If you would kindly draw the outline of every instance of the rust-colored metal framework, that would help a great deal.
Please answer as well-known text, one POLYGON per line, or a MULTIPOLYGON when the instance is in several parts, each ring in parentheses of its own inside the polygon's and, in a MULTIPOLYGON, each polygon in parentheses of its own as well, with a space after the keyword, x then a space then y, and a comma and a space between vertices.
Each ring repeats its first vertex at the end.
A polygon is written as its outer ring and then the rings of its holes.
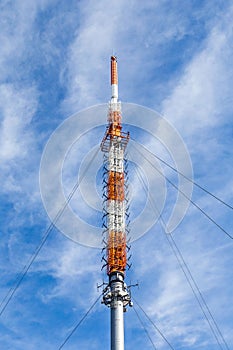
POLYGON ((106 246, 107 252, 107 273, 110 274, 116 271, 124 273, 127 264, 126 243, 126 204, 127 200, 125 196, 125 190, 127 185, 125 182, 125 172, 124 165, 125 161, 124 152, 129 139, 129 134, 122 131, 121 118, 121 107, 118 101, 118 91, 117 60, 115 56, 111 56, 111 74, 112 96, 109 106, 108 121, 108 125, 103 140, 101 144, 101 148, 105 155, 105 166, 106 176, 104 180, 105 184, 105 195, 106 203, 104 212, 106 219, 104 226, 107 232, 107 242, 106 246))
POLYGON ((108 119, 108 123, 105 134, 101 143, 101 149, 104 154, 103 195, 104 200, 103 217, 103 232, 106 255, 103 257, 109 278, 109 282, 103 293, 103 303, 111 308, 111 350, 124 350, 124 324, 123 313, 126 309, 127 304, 132 305, 129 291, 124 281, 126 266, 127 268, 127 248, 128 221, 127 180, 127 162, 125 156, 125 149, 129 140, 129 133, 122 132, 121 115, 121 105, 118 99, 118 87, 117 60, 115 56, 111 56, 111 78, 112 96, 109 104, 108 119))

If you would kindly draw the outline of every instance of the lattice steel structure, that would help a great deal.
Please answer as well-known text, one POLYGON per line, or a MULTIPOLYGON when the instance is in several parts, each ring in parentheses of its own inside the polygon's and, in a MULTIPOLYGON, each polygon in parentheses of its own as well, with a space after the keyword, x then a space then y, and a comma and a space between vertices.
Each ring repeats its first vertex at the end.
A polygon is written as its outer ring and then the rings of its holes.
POLYGON ((125 150, 130 137, 129 133, 122 132, 122 127, 121 104, 118 100, 118 84, 117 61, 116 56, 111 56, 111 78, 112 96, 109 104, 108 119, 108 123, 104 137, 101 144, 101 149, 104 154, 103 194, 104 201, 103 216, 103 225, 104 247, 107 254, 103 257, 109 278, 109 282, 103 293, 103 303, 111 308, 111 350, 124 350, 124 324, 123 313, 126 309, 127 305, 131 305, 130 293, 124 281, 126 266, 127 268, 127 252, 130 248, 127 246, 128 226, 128 220, 129 216, 128 212, 127 185, 127 162, 125 156, 125 150))

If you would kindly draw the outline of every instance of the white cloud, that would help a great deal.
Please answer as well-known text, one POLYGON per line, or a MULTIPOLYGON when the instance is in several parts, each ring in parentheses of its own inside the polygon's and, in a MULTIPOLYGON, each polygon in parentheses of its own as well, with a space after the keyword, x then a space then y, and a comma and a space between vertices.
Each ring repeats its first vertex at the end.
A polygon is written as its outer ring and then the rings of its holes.
MULTIPOLYGON (((138 278, 140 282, 140 290, 135 294, 138 301, 140 296, 140 303, 155 323, 173 345, 179 337, 179 342, 184 346, 189 344, 195 346, 201 342, 201 339, 209 339, 209 344, 214 343, 214 339, 202 313, 183 274, 170 250, 158 231, 161 230, 154 228, 155 235, 150 235, 133 245, 134 265, 135 273, 134 278, 138 278), (153 250, 150 248, 150 253, 148 247, 154 247, 153 250)), ((184 235, 179 231, 180 238, 175 241, 183 252, 184 257, 207 303, 215 318, 221 330, 225 317, 227 317, 227 311, 222 315, 222 310, 224 303, 216 303, 216 292, 221 293, 221 286, 227 285, 228 281, 224 273, 228 259, 227 254, 225 259, 221 259, 222 253, 222 249, 226 254, 228 247, 221 247, 218 252, 211 249, 206 254, 206 249, 203 245, 203 241, 202 237, 204 234, 199 228, 195 227, 198 232, 198 243, 196 238, 193 242, 189 242, 193 235, 191 228, 191 221, 188 222, 189 230, 186 234, 183 226, 184 235), (220 258, 222 261, 219 265, 220 258)), ((163 344, 159 338, 155 336, 156 344, 163 344)), ((133 296, 136 290, 133 290, 133 296)), ((151 329, 152 334, 155 332, 151 329)))
POLYGON ((107 1, 95 2, 86 1, 80 4, 80 24, 74 41, 70 47, 68 58, 64 83, 67 87, 67 95, 64 106, 69 111, 76 112, 78 108, 85 107, 100 102, 106 101, 106 96, 110 97, 109 82, 109 59, 111 54, 116 54, 120 60, 119 70, 120 74, 120 94, 125 100, 134 98, 134 102, 142 102, 142 90, 144 94, 144 103, 149 100, 145 96, 152 96, 155 87, 151 80, 154 75, 153 69, 159 69, 162 55, 166 61, 165 45, 173 41, 179 41, 190 31, 189 22, 183 15, 177 22, 176 13, 167 11, 167 1, 157 4, 153 1, 142 3, 126 2, 121 0, 113 3, 107 1), (144 85, 148 85, 147 94, 144 89, 144 85), (163 21, 163 14, 166 15, 166 21, 163 21), (140 89, 135 88, 140 85, 140 89))
POLYGON ((10 84, 2 84, 0 87, 0 99, 2 119, 1 128, 1 136, 0 155, 1 161, 9 161, 15 158, 25 158, 26 154, 29 150, 30 143, 32 140, 32 135, 30 129, 28 128, 36 110, 37 106, 37 96, 36 89, 32 87, 27 89, 26 88, 18 89, 10 84))
POLYGON ((177 82, 171 94, 164 100, 162 110, 164 115, 169 118, 178 129, 186 136, 191 137, 196 133, 200 134, 203 128, 216 126, 226 122, 232 103, 231 87, 233 83, 233 70, 231 62, 232 54, 233 50, 230 44, 232 40, 231 15, 233 8, 230 8, 228 15, 223 17, 221 22, 216 24, 205 41, 205 45, 186 67, 182 75, 177 82))
POLYGON ((102 255, 100 250, 84 247, 67 240, 62 240, 64 245, 56 244, 53 255, 50 255, 49 251, 45 247, 43 254, 39 257, 38 261, 33 270, 34 272, 39 271, 50 275, 56 282, 53 288, 48 291, 47 288, 41 290, 39 295, 43 303, 49 304, 52 300, 64 298, 73 302, 75 308, 81 307, 85 309, 91 300, 97 299, 98 295, 96 285, 102 283, 101 270, 102 263, 101 261, 102 255))

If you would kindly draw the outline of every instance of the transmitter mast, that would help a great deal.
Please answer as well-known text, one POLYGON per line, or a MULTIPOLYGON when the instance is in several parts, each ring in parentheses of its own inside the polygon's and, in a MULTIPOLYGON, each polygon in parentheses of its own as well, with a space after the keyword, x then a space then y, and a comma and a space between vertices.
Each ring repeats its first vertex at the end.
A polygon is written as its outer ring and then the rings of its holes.
POLYGON ((118 84, 117 57, 111 56, 111 82, 112 96, 109 104, 108 119, 108 123, 104 137, 101 143, 101 149, 104 154, 103 194, 104 201, 103 216, 103 240, 105 247, 106 254, 103 258, 106 267, 109 280, 107 286, 103 292, 103 303, 109 307, 111 311, 111 350, 124 350, 124 315, 127 305, 132 306, 130 293, 124 281, 127 264, 127 252, 129 248, 127 245, 127 239, 128 229, 127 225, 129 215, 127 211, 128 204, 127 197, 127 186, 126 182, 127 174, 127 169, 125 155, 125 151, 129 138, 129 133, 122 132, 121 118, 121 104, 118 100, 118 84))

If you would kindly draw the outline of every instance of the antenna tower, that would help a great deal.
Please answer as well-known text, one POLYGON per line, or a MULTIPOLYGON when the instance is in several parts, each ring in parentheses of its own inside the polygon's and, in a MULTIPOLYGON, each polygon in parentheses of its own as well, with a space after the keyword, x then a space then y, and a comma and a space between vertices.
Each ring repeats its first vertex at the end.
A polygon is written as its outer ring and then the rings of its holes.
POLYGON ((130 135, 122 131, 121 118, 121 104, 118 100, 118 84, 117 57, 111 56, 111 80, 112 96, 109 104, 108 119, 108 123, 104 137, 101 143, 101 149, 104 155, 103 194, 104 201, 103 216, 103 240, 106 253, 103 259, 105 262, 104 267, 106 267, 109 280, 107 285, 103 292, 103 303, 109 307, 111 311, 111 350, 124 350, 124 315, 127 305, 132 306, 131 298, 129 289, 124 281, 127 264, 127 252, 130 248, 127 246, 128 222, 129 215, 128 212, 127 187, 127 162, 125 156, 125 151, 130 135))

